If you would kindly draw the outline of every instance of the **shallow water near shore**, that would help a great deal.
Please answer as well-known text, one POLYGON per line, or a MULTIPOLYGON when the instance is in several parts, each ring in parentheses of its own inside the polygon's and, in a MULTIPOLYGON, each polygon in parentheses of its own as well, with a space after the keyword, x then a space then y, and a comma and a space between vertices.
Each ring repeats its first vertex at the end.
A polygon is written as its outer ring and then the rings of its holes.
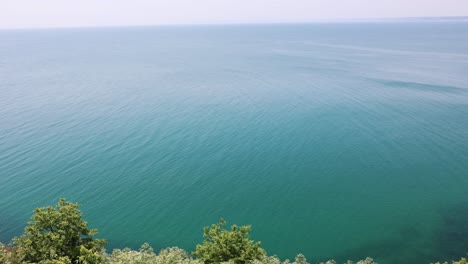
POLYGON ((20 234, 35 207, 55 204, 60 196, 81 203, 85 219, 109 241, 108 249, 127 246, 135 248, 147 241, 155 248, 178 246, 190 251, 202 240, 202 228, 223 217, 230 223, 253 225, 253 239, 260 240, 269 254, 292 259, 296 253, 304 253, 312 262, 333 258, 340 261, 372 256, 380 263, 425 263, 464 256, 468 249, 468 22, 346 23, 287 25, 176 26, 84 29, 0 30, 0 240, 5 242, 20 234))

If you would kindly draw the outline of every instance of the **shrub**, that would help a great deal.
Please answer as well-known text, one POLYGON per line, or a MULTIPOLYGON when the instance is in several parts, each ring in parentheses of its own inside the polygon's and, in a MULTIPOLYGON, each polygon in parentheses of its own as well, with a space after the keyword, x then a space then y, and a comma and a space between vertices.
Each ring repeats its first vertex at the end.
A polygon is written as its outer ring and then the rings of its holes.
MULTIPOLYGON (((278 257, 274 256, 266 256, 260 259, 257 259, 252 261, 251 264, 281 264, 285 262, 281 262, 281 261, 278 257)), ((286 262, 289 263, 289 261, 286 262)))
MULTIPOLYGON (((368 257, 364 260, 361 260, 356 263, 357 264, 377 264, 377 262, 374 262, 374 260, 372 258, 368 257)), ((324 263, 320 263, 323 264, 336 264, 336 261, 332 260, 330 260, 324 263)), ((355 262, 348 260, 346 264, 352 264, 355 262)))
POLYGON ((267 255, 264 250, 260 247, 260 242, 255 242, 250 239, 251 226, 242 226, 232 225, 230 231, 222 228, 226 223, 223 218, 218 223, 204 228, 204 241, 202 245, 197 245, 194 254, 196 256, 205 263, 218 263, 230 261, 239 264, 243 264, 255 260, 260 260, 267 255))
MULTIPOLYGON (((452 264, 468 264, 468 260, 466 258, 462 258, 458 261, 452 261, 452 264)), ((450 264, 447 262, 443 262, 445 263, 441 263, 444 264, 450 264)), ((436 262, 438 263, 434 263, 437 264, 441 264, 440 262, 436 262)))
POLYGON ((0 244, 0 263, 5 263, 5 261, 7 253, 6 247, 1 243, 0 244))
POLYGON ((113 264, 124 264, 126 263, 133 264, 156 263, 156 255, 153 250, 149 245, 145 243, 141 247, 139 251, 134 251, 128 248, 124 248, 123 250, 118 249, 114 249, 112 253, 108 258, 106 263, 113 264))
POLYGON ((53 263, 57 264, 80 263, 104 263, 104 258, 102 253, 106 240, 92 238, 97 234, 97 230, 92 230, 88 229, 88 223, 82 219, 82 214, 79 210, 79 204, 69 202, 62 198, 55 207, 50 207, 36 208, 31 220, 25 228, 24 234, 14 240, 14 243, 24 252, 23 261, 33 263, 53 263))
POLYGON ((0 263, 3 264, 18 264, 22 263, 23 256, 23 252, 20 248, 10 246, 6 246, 1 243, 0 244, 0 263))
POLYGON ((157 255, 158 260, 157 264, 202 264, 202 262, 193 259, 187 252, 182 249, 175 247, 171 247, 173 248, 169 248, 161 250, 161 251, 158 256, 157 255))
POLYGON ((134 251, 127 248, 120 250, 118 249, 114 250, 107 260, 107 263, 112 264, 200 264, 200 262, 194 260, 183 250, 179 248, 175 247, 164 249, 157 256, 149 245, 145 243, 146 244, 142 245, 139 251, 134 251))
MULTIPOLYGON (((364 260, 361 260, 356 263, 357 264, 377 264, 372 258, 368 257, 364 260)), ((348 264, 353 264, 353 262, 352 261, 348 261, 348 264)))

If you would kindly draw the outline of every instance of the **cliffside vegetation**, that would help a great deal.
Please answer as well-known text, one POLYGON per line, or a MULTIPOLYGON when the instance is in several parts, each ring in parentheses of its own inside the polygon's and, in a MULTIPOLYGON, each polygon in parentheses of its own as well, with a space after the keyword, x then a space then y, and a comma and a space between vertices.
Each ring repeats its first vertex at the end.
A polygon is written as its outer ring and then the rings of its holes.
MULTIPOLYGON (((162 249, 159 253, 155 253, 152 247, 146 243, 141 246, 139 250, 126 249, 114 249, 111 254, 106 253, 104 247, 107 241, 95 238, 97 230, 88 228, 88 223, 83 220, 78 204, 69 202, 62 198, 55 207, 50 206, 41 208, 36 208, 32 217, 21 236, 14 239, 11 244, 7 246, 0 244, 0 264, 38 263, 43 264, 139 264, 212 264, 222 263, 229 264, 308 264, 307 260, 303 254, 297 255, 294 261, 282 261, 275 256, 268 256, 265 250, 261 248, 261 243, 250 239, 251 226, 232 225, 229 229, 225 229, 226 222, 222 219, 217 223, 204 228, 204 242, 196 247, 195 251, 191 254, 182 249, 175 247, 162 249)), ((377 264, 370 258, 356 262, 358 264, 377 264)), ((467 264, 467 259, 463 258, 454 264, 467 264)), ((337 264, 332 259, 320 264, 337 264)), ((345 264, 353 264, 351 260, 345 264)))

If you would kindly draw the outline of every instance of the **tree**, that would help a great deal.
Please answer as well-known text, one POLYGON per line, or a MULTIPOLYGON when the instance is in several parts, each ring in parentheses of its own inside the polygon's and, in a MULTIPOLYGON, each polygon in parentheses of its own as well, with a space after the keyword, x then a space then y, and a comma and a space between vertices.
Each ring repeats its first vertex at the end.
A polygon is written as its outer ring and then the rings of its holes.
POLYGON ((204 241, 202 245, 197 245, 194 254, 196 256, 205 263, 217 263, 229 261, 236 263, 243 264, 253 260, 260 259, 266 256, 265 252, 260 246, 260 242, 255 242, 250 239, 251 226, 243 226, 239 227, 236 225, 232 225, 230 231, 222 228, 226 223, 223 218, 218 223, 204 228, 204 241))
POLYGON ((14 239, 14 243, 24 252, 23 261, 31 263, 103 263, 105 259, 101 253, 107 240, 93 238, 97 233, 96 229, 88 229, 88 223, 82 219, 82 214, 79 209, 79 204, 68 202, 62 197, 55 207, 50 206, 35 209, 31 220, 25 228, 23 235, 14 239))

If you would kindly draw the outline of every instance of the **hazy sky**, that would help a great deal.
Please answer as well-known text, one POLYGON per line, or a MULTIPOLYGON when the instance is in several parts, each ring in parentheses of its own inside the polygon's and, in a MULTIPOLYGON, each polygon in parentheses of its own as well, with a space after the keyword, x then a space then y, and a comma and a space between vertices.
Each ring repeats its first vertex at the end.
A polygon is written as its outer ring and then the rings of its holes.
POLYGON ((258 23, 281 22, 303 22, 327 19, 411 17, 425 16, 468 16, 468 0, 0 0, 0 28, 61 27, 92 26, 172 24, 258 23))

